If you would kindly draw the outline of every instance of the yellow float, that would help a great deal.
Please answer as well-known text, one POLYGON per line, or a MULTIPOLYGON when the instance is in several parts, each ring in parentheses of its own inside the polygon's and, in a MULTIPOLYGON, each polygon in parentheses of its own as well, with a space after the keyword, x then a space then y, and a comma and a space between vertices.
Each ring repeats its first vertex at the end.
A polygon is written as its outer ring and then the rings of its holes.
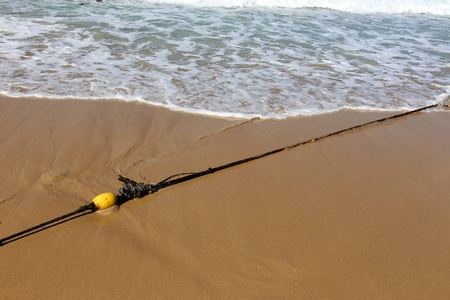
POLYGON ((115 194, 111 193, 107 192, 109 193, 103 193, 96 196, 92 201, 97 209, 102 210, 100 209, 105 209, 111 207, 117 203, 117 197, 115 194))

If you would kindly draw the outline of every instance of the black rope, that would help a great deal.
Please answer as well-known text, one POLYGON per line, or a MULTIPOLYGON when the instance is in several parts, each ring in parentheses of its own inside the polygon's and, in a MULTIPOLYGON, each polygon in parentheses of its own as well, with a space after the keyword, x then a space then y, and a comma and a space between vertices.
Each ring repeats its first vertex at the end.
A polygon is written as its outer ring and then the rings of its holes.
POLYGON ((182 173, 171 176, 156 184, 150 186, 150 192, 153 193, 160 189, 210 174, 229 168, 246 163, 281 152, 286 151, 315 142, 334 136, 360 128, 385 121, 403 117, 409 115, 431 108, 438 106, 438 104, 434 104, 425 107, 383 118, 372 121, 347 128, 324 135, 307 140, 283 147, 260 154, 240 160, 229 163, 216 167, 207 169, 199 172, 189 173, 182 173), (180 178, 169 180, 169 179, 187 174, 186 176, 180 178))
POLYGON ((46 222, 40 224, 12 235, 4 238, 0 240, 0 246, 4 245, 6 241, 16 238, 37 230, 43 227, 59 221, 61 221, 68 218, 73 216, 90 210, 92 212, 96 210, 94 203, 90 203, 90 204, 82 206, 78 209, 70 213, 61 216, 46 222))
MULTIPOLYGON (((377 123, 402 117, 409 115, 431 108, 438 106, 438 104, 434 104, 425 107, 383 118, 347 128, 324 135, 283 147, 250 157, 198 172, 184 173, 175 174, 170 176, 156 184, 139 182, 134 181, 121 175, 120 174, 118 180, 124 183, 119 189, 117 196, 119 205, 136 198, 141 198, 149 194, 154 193, 163 188, 191 180, 229 168, 285 151, 291 150, 297 147, 302 146, 357 129, 377 123)), ((89 210, 93 213, 96 209, 95 204, 91 203, 72 212, 20 232, 0 240, 0 246, 4 245, 6 241, 19 237, 43 227, 89 210)))
POLYGON ((302 146, 328 138, 334 136, 357 129, 374 124, 406 116, 431 108, 438 106, 438 104, 434 104, 425 107, 387 117, 357 125, 337 131, 324 135, 283 147, 250 157, 215 167, 204 170, 199 172, 181 173, 170 176, 156 184, 152 184, 138 183, 132 180, 119 175, 119 180, 126 183, 122 188, 126 191, 125 194, 127 195, 122 203, 133 199, 142 197, 152 193, 154 193, 161 189, 207 175, 229 168, 246 163, 281 152, 291 150, 297 147, 302 146), (181 176, 180 178, 172 179, 181 176))

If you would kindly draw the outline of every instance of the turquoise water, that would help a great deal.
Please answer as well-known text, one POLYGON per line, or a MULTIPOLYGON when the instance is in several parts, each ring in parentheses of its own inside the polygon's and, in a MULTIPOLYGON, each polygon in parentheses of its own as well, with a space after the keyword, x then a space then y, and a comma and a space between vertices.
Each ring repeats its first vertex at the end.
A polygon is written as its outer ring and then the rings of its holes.
POLYGON ((273 118, 324 113, 348 107, 373 110, 415 108, 443 100, 450 95, 450 1, 382 1, 306 1, 224 0, 158 1, 104 0, 104 2, 63 0, 25 0, 20 2, 0 0, 0 93, 11 96, 35 96, 89 98, 96 99, 113 98, 144 101, 174 109, 214 115, 273 118))

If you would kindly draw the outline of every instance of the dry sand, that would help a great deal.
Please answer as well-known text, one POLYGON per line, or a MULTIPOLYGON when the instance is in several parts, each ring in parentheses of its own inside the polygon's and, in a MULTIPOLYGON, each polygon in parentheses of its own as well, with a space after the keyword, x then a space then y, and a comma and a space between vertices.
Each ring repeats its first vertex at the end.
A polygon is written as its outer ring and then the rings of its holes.
MULTIPOLYGON (((450 299, 450 121, 450 111, 418 114, 358 130, 164 189, 147 197, 128 202, 115 212, 89 214, 0 247, 0 299, 450 299)), ((144 104, 115 101, 60 101, 41 99, 14 99, 0 96, 0 238, 4 237, 71 211, 89 202, 97 193, 115 191, 122 185, 116 179, 119 173, 141 182, 141 175, 153 183, 175 173, 198 171, 392 114, 344 111, 315 117, 294 118, 286 120, 257 120, 234 126, 244 120, 213 118, 176 112, 144 104)))

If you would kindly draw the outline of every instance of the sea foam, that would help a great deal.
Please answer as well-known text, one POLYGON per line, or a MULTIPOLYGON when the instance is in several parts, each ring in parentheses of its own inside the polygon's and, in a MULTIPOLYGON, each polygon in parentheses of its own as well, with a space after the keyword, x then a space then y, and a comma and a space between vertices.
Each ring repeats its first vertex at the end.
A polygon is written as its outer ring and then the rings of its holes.
MULTIPOLYGON (((35 96, 95 99, 114 98, 143 101, 177 110, 224 116, 279 118, 298 115, 318 114, 347 108, 376 110, 413 108, 429 104, 447 97, 450 70, 448 34, 450 26, 450 17, 425 14, 355 14, 326 9, 284 8, 260 7, 264 2, 222 2, 225 6, 233 4, 235 8, 215 7, 199 7, 199 5, 214 5, 213 1, 199 1, 190 3, 195 5, 156 4, 148 1, 110 0, 101 3, 81 1, 26 0, 21 2, 0 1, 0 93, 12 96, 35 96), (246 3, 252 8, 238 8, 246 3)), ((351 0, 336 3, 353 3, 351 0)))
POLYGON ((256 8, 260 7, 271 8, 315 8, 330 9, 355 13, 390 13, 394 14, 411 13, 419 14, 426 13, 440 15, 450 15, 450 3, 446 0, 355 0, 266 0, 143 0, 150 3, 163 4, 192 5, 206 7, 226 7, 230 8, 237 7, 256 8))

